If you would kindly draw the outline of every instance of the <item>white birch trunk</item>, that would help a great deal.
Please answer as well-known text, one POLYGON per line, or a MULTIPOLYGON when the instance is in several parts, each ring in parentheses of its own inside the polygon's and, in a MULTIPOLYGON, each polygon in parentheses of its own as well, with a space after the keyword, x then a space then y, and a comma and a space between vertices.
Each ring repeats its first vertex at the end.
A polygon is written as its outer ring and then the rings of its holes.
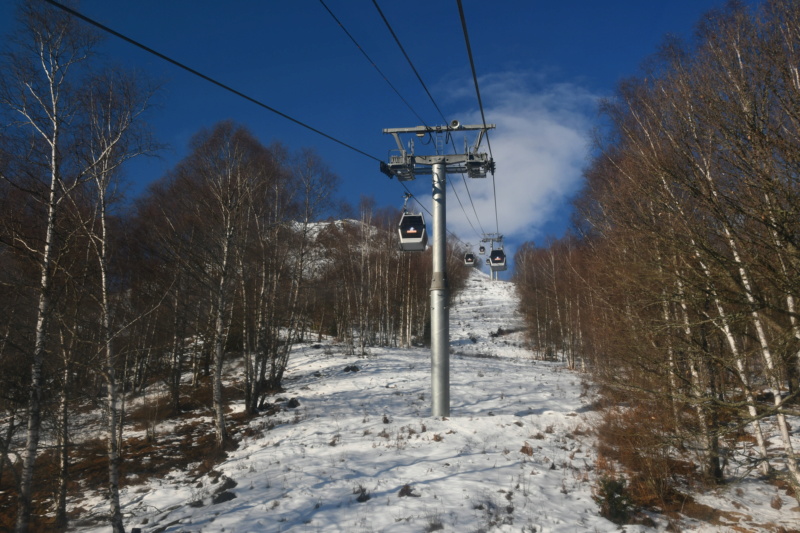
MULTIPOLYGON (((52 136, 49 140, 50 144, 50 182, 44 244, 41 255, 39 294, 31 375, 26 442, 22 460, 17 520, 15 526, 15 533, 27 533, 31 516, 31 505, 34 464, 36 459, 40 437, 43 380, 42 373, 47 337, 47 330, 51 309, 50 294, 52 278, 52 251, 58 201, 57 197, 60 184, 57 147, 58 142, 59 124, 54 117, 52 136)), ((54 103, 53 117, 57 116, 54 103)))

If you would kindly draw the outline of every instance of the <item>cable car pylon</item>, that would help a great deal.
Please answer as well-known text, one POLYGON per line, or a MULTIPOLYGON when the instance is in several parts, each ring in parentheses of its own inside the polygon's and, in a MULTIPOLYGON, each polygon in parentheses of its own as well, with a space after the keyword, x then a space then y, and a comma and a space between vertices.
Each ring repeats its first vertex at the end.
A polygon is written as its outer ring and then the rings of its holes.
POLYGON ((488 129, 494 129, 496 125, 463 125, 455 120, 446 125, 433 127, 425 126, 383 129, 383 133, 393 135, 398 149, 391 152, 388 163, 380 162, 381 172, 400 181, 414 180, 417 174, 431 174, 433 186, 433 228, 431 300, 431 351, 432 417, 450 416, 449 379, 449 310, 447 306, 449 294, 446 272, 446 177, 448 170, 455 173, 465 173, 472 178, 485 178, 488 172, 494 172, 494 163, 487 153, 478 153, 481 140, 488 129), (434 135, 438 138, 442 135, 449 136, 455 131, 478 131, 478 138, 472 149, 467 148, 463 154, 439 154, 420 157, 413 152, 413 142, 406 151, 399 134, 414 134, 418 136, 434 135))

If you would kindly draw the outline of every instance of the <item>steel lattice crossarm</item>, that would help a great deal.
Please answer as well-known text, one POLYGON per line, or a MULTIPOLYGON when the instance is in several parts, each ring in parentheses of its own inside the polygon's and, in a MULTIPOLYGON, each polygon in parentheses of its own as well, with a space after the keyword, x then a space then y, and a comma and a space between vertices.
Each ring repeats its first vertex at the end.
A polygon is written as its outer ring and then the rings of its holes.
POLYGON ((502 242, 503 238, 503 235, 498 233, 484 233, 481 242, 502 242))
POLYGON ((383 133, 391 134, 394 138, 398 148, 391 151, 388 164, 381 161, 380 170, 389 177, 396 177, 401 181, 413 180, 418 175, 432 174, 432 166, 436 164, 446 164, 448 172, 459 173, 465 173, 472 178, 485 178, 488 172, 494 172, 495 166, 493 159, 486 153, 477 152, 481 142, 487 130, 496 128, 494 124, 486 125, 462 125, 455 119, 449 125, 432 127, 424 126, 405 128, 392 128, 384 129, 383 133), (434 134, 449 133, 455 131, 479 131, 478 137, 472 149, 462 154, 447 154, 423 156, 413 154, 413 145, 410 151, 405 149, 400 137, 400 133, 412 133, 419 137, 434 134))

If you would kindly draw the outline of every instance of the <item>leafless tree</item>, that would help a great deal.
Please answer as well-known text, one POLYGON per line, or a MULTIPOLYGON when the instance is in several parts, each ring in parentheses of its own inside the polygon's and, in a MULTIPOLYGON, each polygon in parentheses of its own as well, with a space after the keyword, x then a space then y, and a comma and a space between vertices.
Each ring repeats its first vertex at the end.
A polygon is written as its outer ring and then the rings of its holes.
POLYGON ((99 293, 96 298, 99 306, 101 350, 104 355, 103 376, 106 382, 107 448, 109 464, 109 501, 112 531, 119 533, 124 531, 119 496, 120 435, 119 410, 120 398, 118 383, 119 354, 114 342, 116 336, 125 328, 126 324, 113 324, 113 316, 123 314, 114 312, 110 285, 111 251, 112 240, 110 222, 121 166, 131 158, 152 152, 156 147, 149 134, 141 125, 141 115, 147 111, 153 91, 145 86, 141 81, 118 71, 107 71, 94 77, 86 84, 82 95, 89 126, 87 160, 88 176, 92 187, 94 210, 87 226, 90 245, 96 259, 99 276, 99 293))
POLYGON ((80 26, 70 16, 35 2, 21 4, 19 13, 20 29, 13 39, 13 46, 4 58, 4 75, 0 84, 0 101, 5 113, 15 121, 13 134, 29 139, 26 152, 13 155, 26 158, 2 176, 4 180, 33 194, 39 203, 43 220, 41 234, 29 239, 13 234, 11 245, 25 249, 37 258, 40 274, 34 343, 31 352, 31 379, 27 429, 27 441, 23 458, 17 519, 15 531, 19 533, 28 531, 31 514, 31 494, 34 466, 40 437, 43 382, 42 370, 47 348, 49 322, 51 317, 51 290, 59 243, 56 237, 56 223, 68 197, 85 178, 87 169, 75 155, 80 151, 79 134, 72 125, 80 122, 73 119, 82 111, 74 87, 84 77, 88 59, 97 41, 97 37, 80 26))
POLYGON ((599 381, 655 407, 654 398, 663 398, 672 412, 659 428, 652 428, 654 440, 669 448, 675 442, 688 442, 704 478, 714 483, 722 478, 722 438, 745 427, 752 428, 759 455, 754 464, 765 473, 782 463, 793 485, 800 486, 800 476, 785 414, 797 395, 798 344, 798 186, 798 70, 800 6, 794 1, 774 0, 755 10, 733 3, 702 18, 693 48, 669 39, 645 68, 644 76, 621 83, 617 96, 602 107, 612 127, 587 172, 587 187, 578 200, 580 247, 564 249, 562 242, 549 243, 543 248, 523 247, 518 254, 517 282, 525 296, 532 338, 540 345, 555 337, 562 349, 574 341, 570 331, 580 331, 581 347, 599 381), (768 450, 762 427, 774 423, 783 449, 768 450), (769 406, 758 400, 759 395, 770 398, 769 406), (561 258, 570 268, 554 266, 561 258))

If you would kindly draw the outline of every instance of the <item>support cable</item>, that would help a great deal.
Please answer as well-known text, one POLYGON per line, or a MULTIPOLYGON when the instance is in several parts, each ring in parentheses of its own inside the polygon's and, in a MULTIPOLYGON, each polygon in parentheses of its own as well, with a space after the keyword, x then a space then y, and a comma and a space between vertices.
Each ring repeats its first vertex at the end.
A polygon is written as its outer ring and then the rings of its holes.
MULTIPOLYGON (((457 0, 458 7, 463 31, 469 60, 470 64, 479 107, 484 127, 486 127, 485 115, 481 97, 475 65, 466 23, 462 0, 457 0)), ((499 218, 497 204, 497 198, 495 176, 494 170, 492 172, 492 179, 494 199, 497 233, 499 233, 499 218)), ((489 136, 487 130, 486 137, 490 157, 493 158, 489 136)))
POLYGON ((432 96, 417 70, 414 66, 412 62, 390 24, 384 15, 377 2, 377 0, 372 0, 373 4, 380 15, 401 51, 405 57, 415 75, 421 84, 436 109, 446 124, 447 121, 432 96))
POLYGON ((375 69, 400 99, 417 118, 422 124, 428 127, 425 122, 410 104, 401 94, 398 90, 365 51, 326 4, 323 0, 319 1, 326 10, 359 50, 366 59, 375 69))
MULTIPOLYGON (((460 206, 466 217, 467 221, 475 234, 480 236, 480 235, 475 228, 472 223, 468 216, 466 216, 466 212, 462 203, 455 188, 452 183, 453 182, 450 182, 451 188, 454 193, 457 200, 460 206)), ((480 225, 480 223, 478 220, 478 224, 480 225)), ((463 178, 463 173, 462 175, 462 180, 463 178)))
MULTIPOLYGON (((319 0, 322 5, 329 14, 344 32, 356 47, 401 100, 425 127, 430 128, 424 120, 401 94, 398 90, 370 57, 364 49, 331 10, 324 0, 319 0)), ((445 123, 447 123, 447 121, 409 57, 396 34, 375 0, 372 1, 386 25, 409 64, 445 123)), ((475 233, 480 237, 482 235, 477 232, 468 215, 452 182, 450 182, 451 189, 455 195, 467 221, 475 233)), ((473 202, 472 205, 479 227, 481 224, 473 202)), ((472 202, 467 183, 462 174, 465 186, 471 202, 472 202)), ((454 141, 451 136, 451 142, 455 151, 456 149, 454 141)))
POLYGON ((45 2, 66 12, 96 27, 129 43, 174 65, 223 89, 234 94, 275 114, 351 150, 378 162, 382 162, 382 160, 363 151, 333 136, 311 126, 266 104, 204 74, 141 43, 118 32, 54 0, 44 0, 45 2))
MULTIPOLYGON (((463 172, 460 174, 464 183, 467 194, 471 205, 475 214, 477 223, 482 232, 478 235, 481 235, 485 233, 477 213, 466 179, 463 172)), ((456 195, 457 199, 458 197, 457 193, 456 195)), ((475 229, 473 226, 473 232, 475 229)), ((473 225, 470 223, 471 227, 473 225)))
MULTIPOLYGON (((420 83, 445 124, 449 123, 430 92, 421 76, 414 65, 390 23, 379 6, 376 0, 372 0, 375 7, 386 26, 408 63, 420 83)), ((478 225, 484 234, 483 229, 466 180, 462 173, 462 178, 478 225)), ((452 182, 450 182, 451 189, 455 195, 462 210, 469 224, 479 237, 481 236, 475 229, 464 207, 452 182)), ((456 154, 457 151, 454 139, 450 135, 450 141, 456 154)), ((484 118, 484 126, 486 124, 484 118)))
MULTIPOLYGON (((85 15, 54 0, 43 0, 49 4, 97 28, 164 60, 173 65, 213 84, 275 114, 353 151, 378 162, 384 161, 363 151, 343 141, 305 123, 233 88, 182 63, 110 28, 99 22, 85 15)), ((430 216, 432 216, 429 210, 412 195, 419 206, 430 216)), ((461 243, 466 244, 452 232, 448 230, 448 233, 461 243)), ((407 192, 411 194, 404 183, 399 182, 407 192)))

